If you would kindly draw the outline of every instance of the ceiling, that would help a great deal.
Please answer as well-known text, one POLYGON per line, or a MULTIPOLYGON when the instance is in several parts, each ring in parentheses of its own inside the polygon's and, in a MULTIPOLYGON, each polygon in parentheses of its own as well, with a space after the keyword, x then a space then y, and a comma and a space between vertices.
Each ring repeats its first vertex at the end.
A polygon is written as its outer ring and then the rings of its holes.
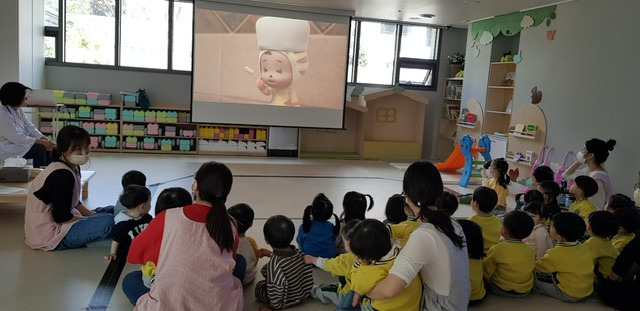
POLYGON ((467 22, 515 12, 574 0, 563 1, 558 0, 431 0, 252 0, 252 2, 272 3, 317 8, 354 11, 356 17, 373 19, 390 20, 435 25, 467 28, 467 22), (432 14, 436 16, 429 19, 418 18, 422 13, 432 14))

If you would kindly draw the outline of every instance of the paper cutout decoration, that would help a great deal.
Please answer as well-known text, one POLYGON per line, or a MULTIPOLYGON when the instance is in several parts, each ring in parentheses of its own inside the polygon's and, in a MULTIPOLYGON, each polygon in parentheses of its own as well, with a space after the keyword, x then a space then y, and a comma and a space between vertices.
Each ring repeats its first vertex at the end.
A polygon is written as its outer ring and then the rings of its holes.
POLYGON ((517 55, 514 55, 513 59, 514 63, 519 64, 522 60, 522 54, 520 50, 517 55))
POLYGON ((531 16, 525 15, 522 19, 520 26, 523 28, 528 28, 534 25, 534 20, 531 16))
POLYGON ((549 30, 546 32, 546 36, 547 40, 551 41, 555 39, 554 38, 556 31, 554 28, 553 30, 549 30))
POLYGON ((534 86, 531 91, 532 95, 531 96, 531 103, 533 104, 537 104, 541 102, 542 96, 542 92, 537 89, 537 86, 534 86))
POLYGON ((475 55, 477 58, 480 54, 480 50, 478 46, 475 46, 475 51, 474 49, 475 55))
POLYGON ((494 37, 495 37, 502 33, 503 35, 510 36, 518 34, 524 28, 521 24, 525 16, 531 17, 534 23, 528 27, 536 27, 546 20, 550 24, 550 20, 556 18, 555 10, 557 6, 553 5, 551 6, 503 15, 488 19, 475 22, 471 24, 471 36, 472 40, 482 43, 481 39, 483 38, 485 32, 489 32, 494 37))
POLYGON ((481 37, 479 41, 479 43, 486 45, 492 42, 494 37, 491 32, 487 31, 483 32, 481 37))

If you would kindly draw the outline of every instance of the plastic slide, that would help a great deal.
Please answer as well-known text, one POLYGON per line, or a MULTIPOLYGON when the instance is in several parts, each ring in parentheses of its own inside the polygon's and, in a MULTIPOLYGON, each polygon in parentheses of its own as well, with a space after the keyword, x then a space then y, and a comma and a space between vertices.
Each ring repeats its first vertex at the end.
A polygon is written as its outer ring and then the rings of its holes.
POLYGON ((465 166, 465 159, 463 155, 460 150, 460 145, 456 144, 453 151, 450 155, 444 162, 436 163, 435 165, 437 169, 441 172, 454 172, 461 168, 465 166))

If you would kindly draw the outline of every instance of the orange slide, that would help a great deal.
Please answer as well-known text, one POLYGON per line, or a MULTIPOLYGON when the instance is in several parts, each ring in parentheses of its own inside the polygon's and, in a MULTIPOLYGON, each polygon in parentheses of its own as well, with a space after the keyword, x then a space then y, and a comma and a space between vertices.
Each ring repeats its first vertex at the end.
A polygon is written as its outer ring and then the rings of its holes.
MULTIPOLYGON (((456 144, 453 151, 448 158, 444 162, 436 163, 435 165, 437 169, 441 172, 454 172, 464 167, 465 163, 464 157, 460 149, 460 144, 456 144)), ((483 151, 485 148, 472 147, 472 156, 475 157, 479 151, 483 151)))

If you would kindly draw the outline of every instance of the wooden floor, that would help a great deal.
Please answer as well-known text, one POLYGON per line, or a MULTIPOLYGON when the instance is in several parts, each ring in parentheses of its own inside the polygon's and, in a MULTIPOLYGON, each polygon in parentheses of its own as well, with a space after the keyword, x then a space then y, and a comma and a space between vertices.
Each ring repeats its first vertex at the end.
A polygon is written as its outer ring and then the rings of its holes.
MULTIPOLYGON (((190 177, 203 162, 214 160, 228 164, 234 175, 234 183, 227 205, 243 202, 253 207, 256 215, 253 227, 246 234, 254 237, 261 247, 266 247, 262 233, 262 226, 269 216, 280 214, 291 217, 296 225, 300 225, 303 211, 317 193, 323 192, 333 201, 337 215, 341 212, 342 197, 348 190, 372 194, 376 204, 367 217, 382 219, 387 198, 392 194, 401 192, 401 181, 405 164, 391 164, 381 161, 298 159, 278 158, 216 157, 94 153, 90 162, 83 169, 97 171, 90 184, 89 198, 83 202, 89 207, 94 208, 114 204, 121 190, 120 177, 126 170, 137 169, 147 174, 147 184, 163 183, 154 189, 156 195, 165 187, 183 187, 190 190, 193 179, 190 177)), ((50 252, 34 251, 24 245, 24 204, 0 204, 0 299, 0 310, 85 310, 108 264, 102 257, 108 253, 108 248, 89 248, 50 252)), ((594 298, 582 303, 568 304, 534 293, 525 298, 513 299, 491 296, 473 310, 538 310, 545 308, 563 310, 609 310, 594 298)), ((133 308, 123 294, 119 282, 107 310, 129 310, 133 308)), ((331 310, 335 308, 310 299, 303 304, 290 310, 331 310)), ((252 285, 245 288, 245 310, 256 310, 260 305, 254 298, 252 285)), ((314 268, 315 283, 334 282, 330 274, 314 268)), ((467 206, 462 206, 455 216, 468 217, 473 213, 467 206)), ((140 268, 135 265, 126 265, 123 274, 140 268)), ((262 258, 258 265, 262 266, 267 260, 262 258)))

